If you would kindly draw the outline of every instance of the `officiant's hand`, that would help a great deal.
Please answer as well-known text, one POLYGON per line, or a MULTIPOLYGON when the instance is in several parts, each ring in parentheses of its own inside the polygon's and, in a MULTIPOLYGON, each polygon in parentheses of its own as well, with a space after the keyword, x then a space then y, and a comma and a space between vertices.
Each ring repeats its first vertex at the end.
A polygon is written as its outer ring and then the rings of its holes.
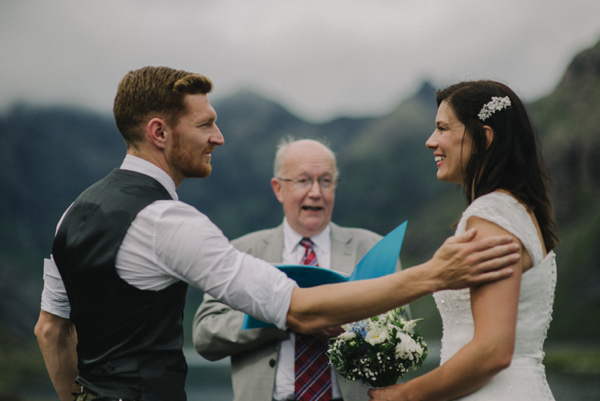
POLYGON ((439 270, 435 273, 440 281, 440 289, 458 289, 472 286, 509 277, 512 273, 512 267, 520 258, 518 244, 513 242, 513 238, 509 236, 490 237, 477 241, 471 242, 476 234, 476 230, 472 229, 463 234, 448 238, 436 252, 431 261, 439 270))

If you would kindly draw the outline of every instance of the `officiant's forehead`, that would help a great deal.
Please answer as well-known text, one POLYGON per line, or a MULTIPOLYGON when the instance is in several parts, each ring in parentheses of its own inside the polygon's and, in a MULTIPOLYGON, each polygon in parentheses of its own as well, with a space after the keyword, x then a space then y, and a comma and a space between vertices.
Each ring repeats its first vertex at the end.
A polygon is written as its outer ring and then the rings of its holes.
POLYGON ((316 173, 320 176, 324 174, 330 174, 335 177, 336 171, 336 167, 335 156, 332 151, 322 144, 313 140, 302 140, 290 144, 286 150, 283 160, 282 171, 283 174, 293 174, 298 175, 303 174, 307 174, 311 175, 316 173))

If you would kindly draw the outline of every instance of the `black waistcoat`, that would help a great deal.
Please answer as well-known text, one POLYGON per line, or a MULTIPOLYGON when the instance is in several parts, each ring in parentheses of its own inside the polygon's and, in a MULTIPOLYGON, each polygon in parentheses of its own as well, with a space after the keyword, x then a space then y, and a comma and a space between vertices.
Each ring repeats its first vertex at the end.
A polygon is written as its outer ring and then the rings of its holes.
MULTIPOLYGON (((165 400, 186 400, 184 385, 187 366, 182 352, 183 338, 182 320, 187 284, 179 282, 159 291, 137 289, 120 278, 115 269, 116 255, 127 230, 138 212, 154 201, 171 198, 167 190, 153 178, 134 172, 116 169, 106 177, 83 192, 72 205, 60 226, 54 241, 52 252, 65 286, 71 307, 71 320, 75 325, 78 336, 77 354, 78 352, 79 383, 102 396, 131 399, 141 396, 144 401, 165 400)), ((150 232, 147 241, 152 241, 150 232)))

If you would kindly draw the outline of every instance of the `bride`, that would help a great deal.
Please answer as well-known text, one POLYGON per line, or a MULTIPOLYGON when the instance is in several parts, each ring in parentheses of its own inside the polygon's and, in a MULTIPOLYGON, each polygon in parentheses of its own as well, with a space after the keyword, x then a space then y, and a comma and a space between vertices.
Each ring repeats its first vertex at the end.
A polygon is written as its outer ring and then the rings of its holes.
POLYGON ((557 242, 547 185, 548 178, 537 145, 533 127, 521 101, 509 87, 495 81, 475 81, 455 84, 437 93, 438 112, 436 118, 436 128, 425 145, 434 152, 438 179, 463 186, 469 204, 458 223, 457 234, 476 227, 478 238, 509 233, 521 245, 521 259, 515 267, 513 275, 508 279, 465 290, 437 292, 434 296, 443 321, 441 365, 430 372, 407 382, 380 389, 369 389, 369 397, 374 400, 446 400, 455 399, 491 401, 500 400, 521 401, 554 400, 546 379, 543 363, 543 345, 551 317, 556 275, 554 248, 557 242))

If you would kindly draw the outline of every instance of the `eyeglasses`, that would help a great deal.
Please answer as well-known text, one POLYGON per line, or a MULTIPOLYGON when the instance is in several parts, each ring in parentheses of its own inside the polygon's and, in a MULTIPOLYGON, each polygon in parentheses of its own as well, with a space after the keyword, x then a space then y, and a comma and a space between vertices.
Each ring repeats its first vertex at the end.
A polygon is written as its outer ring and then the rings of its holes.
MULTIPOLYGON (((314 184, 315 178, 306 178, 306 177, 291 179, 285 178, 281 178, 277 177, 278 180, 287 182, 291 182, 293 187, 297 189, 306 190, 310 188, 314 184)), ((321 189, 332 189, 336 187, 339 183, 341 179, 334 179, 327 177, 321 177, 316 179, 321 189)))

